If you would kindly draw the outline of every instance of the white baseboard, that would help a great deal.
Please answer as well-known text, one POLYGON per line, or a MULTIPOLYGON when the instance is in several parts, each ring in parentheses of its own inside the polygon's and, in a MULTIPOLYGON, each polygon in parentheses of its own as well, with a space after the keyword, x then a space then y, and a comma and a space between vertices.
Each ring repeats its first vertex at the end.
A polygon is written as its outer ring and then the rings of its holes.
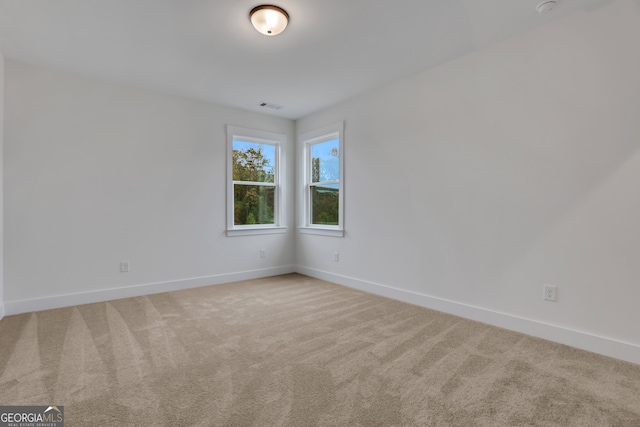
POLYGON ((119 299, 199 287, 253 279, 296 272, 296 267, 292 265, 264 269, 247 271, 171 281, 138 285, 87 292, 54 296, 27 300, 9 301, 4 303, 5 315, 11 315, 92 303, 101 302, 119 299))
POLYGON ((0 302, 0 320, 5 315, 10 315, 119 299, 246 280, 291 273, 295 272, 378 295, 413 304, 514 331, 630 362, 640 364, 640 346, 563 327, 490 310, 392 287, 302 266, 289 265, 278 267, 217 275, 109 289, 26 300, 0 302))
POLYGON ((551 341, 633 363, 640 364, 640 346, 563 327, 482 308, 387 286, 350 277, 335 274, 298 265, 296 272, 306 275, 367 292, 443 312, 551 341))

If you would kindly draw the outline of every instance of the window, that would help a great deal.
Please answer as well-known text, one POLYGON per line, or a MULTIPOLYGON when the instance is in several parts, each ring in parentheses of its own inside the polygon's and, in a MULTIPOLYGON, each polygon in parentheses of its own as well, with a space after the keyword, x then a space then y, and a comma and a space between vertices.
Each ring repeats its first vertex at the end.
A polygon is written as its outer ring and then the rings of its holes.
POLYGON ((264 234, 285 232, 283 218, 281 180, 282 171, 280 170, 282 145, 286 140, 285 135, 242 128, 231 126, 227 126, 228 150, 227 231, 228 236, 252 234, 264 234))
POLYGON ((324 128, 302 134, 301 138, 304 144, 305 161, 304 214, 303 225, 299 230, 304 233, 343 236, 344 228, 344 221, 343 214, 344 210, 343 155, 343 123, 341 122, 324 128))

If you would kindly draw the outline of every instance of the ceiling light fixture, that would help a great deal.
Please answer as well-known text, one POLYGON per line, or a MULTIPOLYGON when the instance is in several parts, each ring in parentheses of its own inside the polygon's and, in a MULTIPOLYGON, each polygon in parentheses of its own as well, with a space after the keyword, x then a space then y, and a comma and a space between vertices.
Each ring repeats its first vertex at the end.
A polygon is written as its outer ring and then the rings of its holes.
POLYGON ((282 8, 272 5, 261 5, 252 9, 250 13, 250 20, 256 30, 265 35, 272 36, 279 34, 284 31, 287 26, 289 17, 288 13, 282 8))

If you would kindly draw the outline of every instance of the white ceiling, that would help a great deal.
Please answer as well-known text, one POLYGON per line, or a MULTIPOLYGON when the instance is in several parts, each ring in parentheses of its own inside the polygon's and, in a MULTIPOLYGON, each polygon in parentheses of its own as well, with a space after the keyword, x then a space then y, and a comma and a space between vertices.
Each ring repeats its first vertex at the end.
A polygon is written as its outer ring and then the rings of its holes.
POLYGON ((291 17, 289 27, 280 36, 266 37, 254 30, 247 15, 253 7, 262 3, 256 0, 0 0, 0 49, 6 58, 215 103, 296 119, 395 80, 441 64, 496 42, 575 12, 590 10, 611 0, 562 0, 554 11, 542 16, 534 10, 539 0, 273 0, 273 4, 285 8, 291 17), (258 107, 262 101, 285 106, 280 111, 258 107))

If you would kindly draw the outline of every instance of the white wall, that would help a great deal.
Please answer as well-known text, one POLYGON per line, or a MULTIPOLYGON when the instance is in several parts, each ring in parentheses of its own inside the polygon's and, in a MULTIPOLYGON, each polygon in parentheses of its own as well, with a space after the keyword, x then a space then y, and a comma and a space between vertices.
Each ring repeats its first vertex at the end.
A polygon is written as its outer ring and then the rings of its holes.
POLYGON ((4 188, 3 182, 4 176, 3 172, 4 132, 4 58, 2 54, 0 54, 0 319, 2 319, 4 315, 4 299, 3 295, 4 279, 4 266, 3 262, 4 258, 3 239, 3 186, 4 188))
MULTIPOLYGON (((225 125, 229 124, 287 134, 288 141, 285 149, 288 187, 293 188, 294 122, 286 120, 159 94, 6 60, 5 199, 5 304, 8 313, 205 284, 292 271, 294 262, 293 202, 286 212, 290 229, 285 235, 225 237, 226 151, 225 125), (119 273, 120 260, 130 261, 130 273, 119 273), (263 248, 267 250, 267 259, 261 259, 258 252, 263 248)), ((290 190, 286 196, 291 202, 294 192, 290 190)))
POLYGON ((298 134, 340 120, 345 120, 345 239, 299 234, 297 250, 300 271, 436 307, 623 358, 640 362, 640 226, 640 202, 638 186, 640 175, 640 2, 619 0, 592 11, 578 14, 297 121, 298 134), (545 282, 559 286, 558 302, 542 301, 542 288, 545 282), (333 262, 332 252, 340 251, 340 263, 333 262), (619 352, 606 349, 617 345, 619 352))
POLYGON ((635 306, 640 299, 640 203, 636 184, 640 181, 640 50, 640 4, 635 0, 615 0, 600 9, 570 17, 298 121, 298 134, 345 119, 346 199, 346 236, 342 238, 293 234, 294 203, 287 208, 289 234, 225 238, 225 124, 230 124, 288 134, 287 184, 294 186, 294 122, 154 93, 15 62, 5 62, 4 215, 4 297, 6 314, 296 270, 640 363, 640 316, 635 306), (543 283, 559 285, 559 300, 553 304, 541 300, 543 283), (131 273, 118 272, 120 260, 131 261, 131 273), (267 259, 259 259, 260 248, 267 248, 267 259), (333 262, 333 251, 340 251, 340 263, 333 262))

